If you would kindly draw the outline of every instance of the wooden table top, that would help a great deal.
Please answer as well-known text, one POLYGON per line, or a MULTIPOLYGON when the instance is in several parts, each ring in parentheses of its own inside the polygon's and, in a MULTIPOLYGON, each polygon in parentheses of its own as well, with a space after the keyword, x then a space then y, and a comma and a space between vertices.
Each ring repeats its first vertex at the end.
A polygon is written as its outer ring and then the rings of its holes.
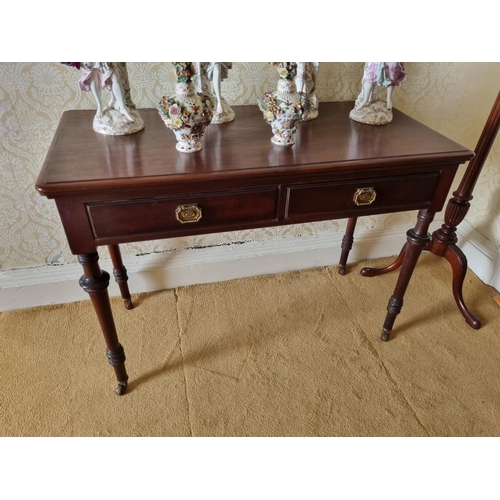
POLYGON ((39 193, 51 197, 63 192, 80 191, 104 186, 123 187, 134 185, 146 185, 160 181, 164 183, 181 175, 184 180, 192 178, 199 182, 219 176, 235 177, 275 175, 280 172, 300 168, 312 173, 328 169, 350 169, 397 165, 419 165, 440 162, 462 163, 473 158, 473 152, 395 109, 393 121, 389 125, 373 126, 359 123, 349 119, 349 113, 354 106, 353 102, 321 102, 319 117, 311 122, 304 122, 298 127, 295 146, 282 147, 271 144, 272 129, 264 120, 257 106, 233 106, 237 118, 231 123, 209 126, 202 140, 203 148, 200 152, 189 154, 178 152, 175 148, 175 138, 173 132, 167 129, 155 108, 139 109, 146 128, 138 133, 125 136, 107 136, 94 132, 92 126, 95 110, 71 110, 63 114, 36 185, 39 193))

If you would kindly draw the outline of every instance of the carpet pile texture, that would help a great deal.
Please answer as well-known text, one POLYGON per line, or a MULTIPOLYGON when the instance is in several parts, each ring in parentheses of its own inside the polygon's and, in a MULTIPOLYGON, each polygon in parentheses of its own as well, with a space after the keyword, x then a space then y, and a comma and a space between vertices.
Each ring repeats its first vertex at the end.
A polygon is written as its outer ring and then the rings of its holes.
POLYGON ((492 298, 499 294, 469 271, 463 287, 466 304, 484 323, 476 332, 466 324, 451 294, 451 270, 445 261, 427 253, 419 261, 389 343, 378 340, 398 272, 367 279, 358 274, 362 266, 382 267, 392 262, 391 258, 348 265, 348 274, 340 276, 334 266, 133 295, 134 309, 126 311, 120 298, 111 300, 120 341, 125 349, 130 380, 127 395, 116 397, 114 372, 107 362, 104 341, 90 301, 0 313, 0 436, 500 436, 500 308, 492 298))

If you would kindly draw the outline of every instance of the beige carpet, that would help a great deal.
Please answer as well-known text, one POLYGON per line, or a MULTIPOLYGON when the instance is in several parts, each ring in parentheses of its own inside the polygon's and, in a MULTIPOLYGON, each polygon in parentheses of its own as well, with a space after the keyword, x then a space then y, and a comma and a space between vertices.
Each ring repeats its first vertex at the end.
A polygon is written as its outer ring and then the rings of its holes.
MULTIPOLYGON (((463 290, 468 305, 484 324, 477 332, 466 325, 451 295, 451 270, 446 262, 431 255, 422 255, 389 343, 378 340, 388 303, 398 272, 375 278, 362 278, 358 272, 366 263, 351 264, 348 275, 339 277, 336 266, 137 295, 133 295, 135 309, 126 311, 120 299, 111 300, 120 339, 125 348, 130 379, 129 392, 125 397, 114 396, 115 376, 106 359, 104 342, 90 301, 0 314, 0 435, 6 436, 500 436, 500 308, 492 299, 498 293, 469 272, 463 290)), ((393 259, 380 259, 376 265, 386 265, 393 259)))

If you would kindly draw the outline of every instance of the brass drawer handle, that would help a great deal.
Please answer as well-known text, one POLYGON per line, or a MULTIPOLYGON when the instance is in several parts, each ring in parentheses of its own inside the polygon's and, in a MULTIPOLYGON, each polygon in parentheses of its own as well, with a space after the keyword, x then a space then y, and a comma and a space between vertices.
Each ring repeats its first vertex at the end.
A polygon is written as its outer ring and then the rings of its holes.
POLYGON ((179 205, 175 211, 176 215, 176 219, 182 223, 189 223, 198 222, 202 217, 202 211, 200 207, 196 204, 187 204, 183 205, 179 205))
POLYGON ((374 188, 370 187, 368 188, 360 188, 355 192, 353 200, 355 204, 359 206, 364 205, 368 205, 372 204, 375 200, 376 196, 376 192, 374 188))

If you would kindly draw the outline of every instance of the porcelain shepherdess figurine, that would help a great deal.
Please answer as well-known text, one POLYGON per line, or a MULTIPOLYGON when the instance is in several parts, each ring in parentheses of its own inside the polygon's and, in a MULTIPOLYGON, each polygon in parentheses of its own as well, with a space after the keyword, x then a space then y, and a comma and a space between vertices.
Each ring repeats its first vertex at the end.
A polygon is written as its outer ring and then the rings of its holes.
POLYGON ((173 64, 177 80, 175 96, 163 96, 157 108, 166 126, 174 132, 177 140, 176 149, 181 152, 190 153, 199 151, 203 148, 200 140, 206 128, 210 124, 213 114, 213 104, 209 95, 196 91, 193 79, 196 73, 195 65, 190 62, 174 62, 173 64))
POLYGON ((279 77, 277 92, 266 92, 262 99, 258 100, 258 105, 263 114, 265 121, 270 124, 274 135, 270 140, 275 144, 281 146, 286 146, 295 144, 295 140, 294 136, 303 116, 303 110, 301 98, 296 89, 295 80, 297 73, 297 62, 281 62, 272 64, 278 67, 279 77))
POLYGON ((319 103, 315 92, 316 90, 317 75, 319 70, 319 62, 297 62, 297 73, 295 80, 297 91, 301 97, 303 108, 304 110, 303 121, 308 121, 317 118, 318 114, 319 103))
POLYGON ((365 62, 362 84, 362 90, 355 103, 355 107, 350 114, 350 118, 358 122, 375 125, 383 125, 391 122, 393 117, 392 112, 392 95, 394 87, 399 86, 406 80, 406 74, 403 62, 365 62), (386 101, 384 102, 379 90, 383 86, 386 90, 386 101))
POLYGON ((199 62, 194 64, 197 72, 196 85, 197 91, 211 96, 215 102, 215 107, 212 119, 211 124, 219 124, 233 121, 235 117, 235 113, 221 94, 222 81, 228 77, 228 73, 232 66, 232 62, 199 62))
POLYGON ((125 62, 83 62, 79 63, 62 63, 82 70, 82 75, 79 81, 80 90, 92 92, 97 105, 97 111, 93 123, 93 129, 97 132, 107 135, 125 135, 137 132, 144 128, 144 122, 132 100, 127 68, 125 62), (111 95, 108 106, 103 108, 101 90, 109 91, 111 95))

